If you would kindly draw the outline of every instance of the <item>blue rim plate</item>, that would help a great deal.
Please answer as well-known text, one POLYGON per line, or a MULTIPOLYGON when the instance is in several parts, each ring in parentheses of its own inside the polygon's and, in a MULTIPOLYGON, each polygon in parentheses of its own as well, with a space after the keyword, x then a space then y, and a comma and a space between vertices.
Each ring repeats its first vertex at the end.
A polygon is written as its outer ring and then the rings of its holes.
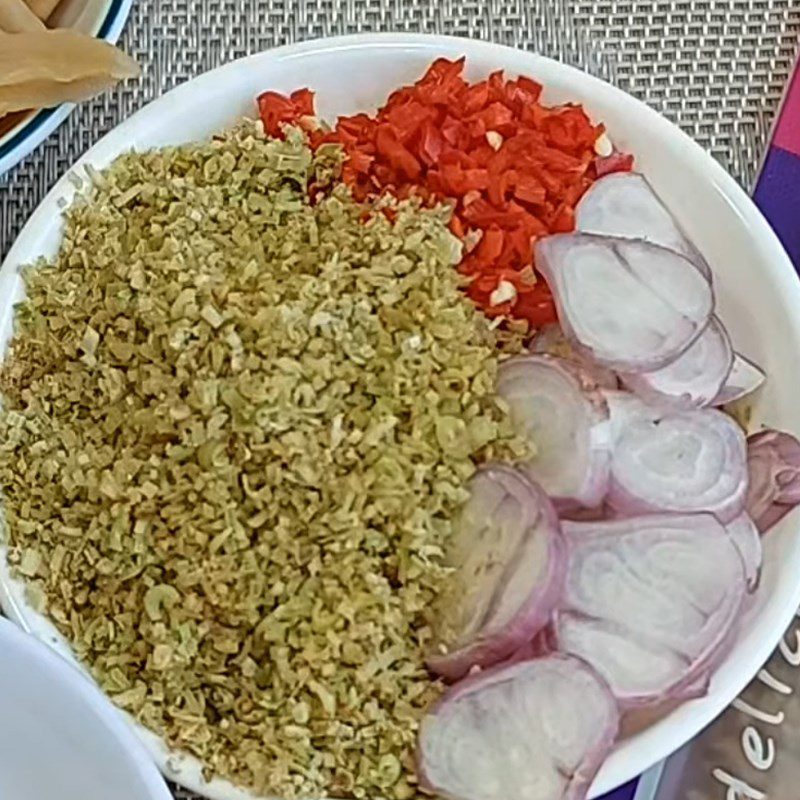
MULTIPOLYGON (((28 117, 0 138, 0 176, 28 155, 63 122, 74 108, 74 104, 66 103, 52 108, 44 109, 28 117)), ((107 8, 99 23, 95 35, 113 44, 118 40, 124 24, 129 16, 133 0, 110 0, 107 8)))

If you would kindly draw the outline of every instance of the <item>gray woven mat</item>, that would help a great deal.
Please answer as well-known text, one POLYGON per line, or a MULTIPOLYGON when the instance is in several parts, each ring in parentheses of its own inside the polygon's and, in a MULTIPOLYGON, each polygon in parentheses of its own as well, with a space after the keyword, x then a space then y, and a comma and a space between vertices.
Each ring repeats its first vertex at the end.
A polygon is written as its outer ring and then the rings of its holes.
POLYGON ((492 40, 537 51, 577 65, 622 86, 674 120, 712 152, 745 186, 751 186, 772 118, 795 53, 800 27, 800 5, 791 0, 477 0, 137 0, 121 44, 146 68, 141 83, 82 106, 49 140, 0 182, 0 260, 20 228, 54 181, 99 137, 152 98, 199 73, 237 57, 291 41, 334 34, 384 30, 441 32, 492 40))

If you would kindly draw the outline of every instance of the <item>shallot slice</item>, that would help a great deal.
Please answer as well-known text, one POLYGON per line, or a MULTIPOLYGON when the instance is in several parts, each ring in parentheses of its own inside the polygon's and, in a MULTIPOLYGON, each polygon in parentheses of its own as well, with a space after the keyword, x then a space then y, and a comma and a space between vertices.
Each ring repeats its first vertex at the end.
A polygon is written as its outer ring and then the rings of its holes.
POLYGON ((732 521, 743 510, 747 485, 746 443, 743 432, 731 417, 717 410, 705 409, 666 416, 657 421, 637 420, 631 422, 616 441, 612 457, 611 486, 608 498, 609 505, 619 514, 628 515, 663 512, 689 513, 707 511, 717 516, 723 524, 732 521))
POLYGON ((660 412, 642 401, 639 397, 630 392, 621 390, 615 391, 609 390, 602 392, 609 409, 610 428, 612 448, 633 421, 646 421, 655 422, 662 416, 660 412))
POLYGON ((660 515, 593 523, 562 523, 569 550, 567 580, 561 606, 556 618, 556 634, 560 650, 582 658, 600 673, 625 709, 659 704, 692 690, 703 673, 714 668, 725 647, 743 601, 746 583, 740 554, 724 527, 710 514, 691 515, 660 515))
POLYGON ((779 521, 800 502, 800 441, 789 433, 773 430, 766 430, 750 436, 747 441, 747 457, 749 484, 745 506, 748 513, 761 533, 765 533, 779 521))
POLYGON ((622 375, 623 383, 647 402, 657 407, 679 409, 708 406, 717 398, 731 371, 734 359, 734 355, 727 331, 717 317, 712 317, 706 329, 694 343, 675 360, 658 370, 650 372, 629 373, 622 375))
POLYGON ((710 283, 691 261, 674 251, 638 240, 618 239, 588 234, 559 234, 540 239, 536 245, 536 264, 547 280, 554 297, 563 331, 577 348, 603 365, 628 372, 659 369, 674 360, 696 340, 706 327, 713 311, 714 297, 710 283))
POLYGON ((608 175, 594 182, 581 199, 575 210, 576 229, 584 232, 616 237, 642 239, 678 252, 694 263, 710 281, 711 270, 704 258, 686 235, 645 178, 639 173, 627 172, 608 175))
MULTIPOLYGON (((710 673, 706 672, 701 674, 690 683, 682 687, 680 691, 676 696, 679 701, 686 701, 703 697, 708 693, 711 677, 710 673)), ((730 629, 734 631, 734 626, 730 629)))
POLYGON ((564 546, 555 510, 545 493, 521 473, 509 467, 497 465, 479 470, 469 483, 470 497, 461 510, 447 548, 445 562, 452 571, 434 608, 434 624, 437 651, 428 658, 430 669, 451 680, 458 679, 475 666, 486 667, 499 662, 530 641, 549 621, 561 591, 564 573, 564 546))
POLYGON ((533 353, 554 356, 573 361, 602 389, 611 391, 619 389, 619 379, 614 371, 600 365, 577 352, 567 339, 558 323, 554 323, 544 326, 538 330, 531 343, 530 348, 533 353))
POLYGON ((744 512, 726 526, 726 530, 737 548, 743 561, 748 592, 752 593, 756 591, 760 582, 763 554, 759 530, 749 515, 744 512))
POLYGON ((559 510, 580 506, 594 507, 602 501, 608 489, 610 456, 610 446, 607 405, 595 383, 572 362, 547 356, 529 355, 512 358, 500 366, 497 391, 510 407, 511 416, 517 430, 530 441, 535 453, 534 457, 522 465, 522 469, 550 495, 559 510))
POLYGON ((607 686, 589 666, 576 659, 560 655, 506 665, 473 676, 452 687, 421 722, 418 749, 418 772, 422 789, 452 800, 581 800, 613 744, 619 728, 619 710, 607 686))
POLYGON ((741 399, 754 392, 765 382, 766 376, 762 369, 754 363, 738 353, 734 357, 732 368, 723 386, 713 401, 713 405, 718 406, 726 405, 741 399))

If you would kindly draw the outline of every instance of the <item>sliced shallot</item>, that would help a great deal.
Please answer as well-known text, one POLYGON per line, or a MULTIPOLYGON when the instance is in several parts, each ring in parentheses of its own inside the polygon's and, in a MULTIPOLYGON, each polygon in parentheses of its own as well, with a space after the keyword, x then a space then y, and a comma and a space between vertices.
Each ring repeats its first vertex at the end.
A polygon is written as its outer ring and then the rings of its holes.
POLYGON ((601 503, 608 489, 610 454, 610 446, 607 405, 596 384, 572 362, 547 356, 529 355, 512 358, 500 366, 497 391, 510 407, 511 417, 518 431, 528 439, 535 450, 535 456, 523 465, 522 469, 550 495, 559 510, 578 506, 593 507, 601 503))
POLYGON ((716 665, 739 613, 745 590, 744 570, 739 552, 723 526, 711 514, 657 515, 595 523, 562 523, 569 549, 567 579, 562 605, 555 622, 559 649, 584 659, 603 676, 624 708, 632 708, 658 704, 697 689, 697 680, 716 665))
POLYGON ((418 772, 422 789, 453 800, 581 800, 585 795, 601 763, 610 751, 619 728, 619 711, 610 690, 591 668, 579 660, 561 655, 505 665, 473 676, 452 687, 421 722, 418 751, 418 772))
POLYGON ((657 371, 622 374, 625 385, 653 406, 676 409, 708 406, 719 394, 731 371, 734 357, 729 337, 718 317, 712 317, 707 327, 697 340, 675 360, 657 371))
POLYGON ((615 391, 611 390, 602 392, 609 409, 610 428, 612 448, 633 421, 647 421, 656 422, 662 415, 659 411, 644 403, 642 399, 630 392, 621 390, 615 391))
POLYGON ((616 442, 613 450, 609 504, 618 514, 631 515, 662 512, 690 513, 707 511, 717 516, 723 524, 732 521, 743 510, 747 485, 746 443, 742 431, 732 418, 716 410, 704 409, 666 416, 657 421, 635 420, 630 423, 616 442))
POLYGON ((680 701, 686 701, 703 697, 708 693, 711 677, 710 673, 706 672, 701 674, 690 683, 685 685, 675 697, 680 701))
POLYGON ((608 175, 596 181, 582 197, 575 210, 576 229, 584 232, 616 237, 642 239, 678 252, 694 263, 710 280, 711 272, 706 261, 686 235, 645 178, 641 174, 630 172, 621 172, 608 175))
POLYGON ((800 502, 800 441, 789 433, 772 430, 766 430, 750 436, 747 441, 747 458, 749 477, 749 485, 746 500, 746 510, 762 534, 777 523, 800 502))
POLYGON ((575 361, 586 374, 602 389, 613 391, 619 389, 619 379, 614 371, 600 365, 577 352, 567 339, 558 323, 553 323, 540 328, 531 342, 530 348, 533 353, 549 355, 575 361))
POLYGON ((766 376, 762 369, 738 353, 734 357, 732 368, 723 386, 714 401, 712 405, 720 406, 735 402, 756 391, 766 381, 766 376))
POLYGON ((747 513, 743 512, 726 526, 726 530, 739 551, 744 565, 747 588, 750 593, 755 592, 759 585, 761 572, 763 555, 760 534, 754 522, 747 513))
POLYGON ((674 251, 639 240, 616 239, 588 234, 559 234, 540 239, 536 245, 536 262, 546 279, 554 296, 562 329, 577 348, 603 365, 628 372, 659 369, 674 360, 696 340, 706 327, 713 311, 714 299, 710 283, 691 261, 674 251))
POLYGON ((434 623, 437 651, 427 659, 431 669, 448 679, 457 680, 475 666, 486 667, 499 662, 530 641, 548 623, 563 586, 565 556, 559 521, 548 497, 523 474, 509 467, 497 465, 479 470, 469 483, 470 497, 461 510, 446 552, 445 563, 453 570, 434 609, 434 623))
MULTIPOLYGON (((627 738, 653 725, 658 721, 688 701, 701 698, 708 694, 711 675, 706 671, 689 685, 680 688, 678 692, 659 703, 626 709, 621 723, 620 738, 627 738)), ((724 657, 719 656, 714 660, 719 664, 724 657)), ((731 632, 737 632, 737 628, 733 627, 731 632)))

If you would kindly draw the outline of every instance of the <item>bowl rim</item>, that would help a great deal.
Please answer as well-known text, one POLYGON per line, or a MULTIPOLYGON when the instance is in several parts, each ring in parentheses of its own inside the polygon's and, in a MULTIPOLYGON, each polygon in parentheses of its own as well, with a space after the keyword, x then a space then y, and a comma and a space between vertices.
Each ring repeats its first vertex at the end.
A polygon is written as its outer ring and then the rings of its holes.
MULTIPOLYGON (((169 111, 170 104, 191 97, 226 74, 235 75, 235 70, 344 51, 376 48, 410 50, 431 56, 462 54, 469 58, 478 56, 488 60, 503 54, 520 64, 506 71, 536 74, 537 66, 559 74, 634 113, 638 121, 652 127, 660 136, 677 144, 688 168, 702 173, 703 179, 716 187, 748 229, 748 235, 764 251, 764 277, 800 309, 800 283, 792 263, 769 224, 744 190, 722 166, 685 132, 643 102, 603 80, 574 67, 530 51, 489 42, 434 34, 391 33, 369 33, 308 40, 268 50, 235 60, 207 72, 171 90, 132 115, 99 140, 74 166, 79 168, 96 158, 105 164, 109 157, 131 148, 127 133, 150 115, 169 111)), ((674 712, 635 735, 635 760, 626 752, 614 751, 604 764, 592 787, 590 797, 597 797, 626 783, 672 753, 716 718, 746 686, 772 653, 800 604, 800 580, 781 591, 766 625, 762 622, 757 643, 746 652, 737 653, 735 678, 727 674, 724 691, 715 690, 705 698, 684 704, 678 711, 692 709, 673 720, 674 712), (764 637, 764 627, 772 632, 764 637)), ((222 779, 198 782, 190 781, 171 763, 175 755, 158 748, 154 735, 133 723, 167 776, 192 790, 216 800, 251 797, 249 793, 222 779)), ((75 194, 68 174, 61 178, 36 210, 8 254, 7 261, 19 264, 24 249, 22 240, 35 240, 38 221, 51 213, 56 198, 75 194)), ((27 628, 23 609, 7 591, 5 561, 0 550, 0 603, 11 617, 27 628)), ((800 350, 800 315, 791 319, 793 336, 800 350)))
POLYGON ((125 717, 102 692, 92 680, 36 637, 24 631, 10 621, 0 617, 0 646, 5 657, 9 655, 23 655, 30 663, 35 662, 46 672, 47 680, 57 686, 58 690, 79 698, 87 714, 103 724, 116 741, 121 757, 128 761, 146 786, 149 800, 172 800, 172 796, 143 744, 131 729, 125 717))
MULTIPOLYGON (((6 172, 25 158, 43 141, 64 122, 77 104, 71 103, 63 103, 57 106, 37 111, 20 122, 0 138, 0 178, 6 172)), ((133 0, 111 0, 109 5, 95 32, 94 36, 116 45, 132 7, 133 0)))

